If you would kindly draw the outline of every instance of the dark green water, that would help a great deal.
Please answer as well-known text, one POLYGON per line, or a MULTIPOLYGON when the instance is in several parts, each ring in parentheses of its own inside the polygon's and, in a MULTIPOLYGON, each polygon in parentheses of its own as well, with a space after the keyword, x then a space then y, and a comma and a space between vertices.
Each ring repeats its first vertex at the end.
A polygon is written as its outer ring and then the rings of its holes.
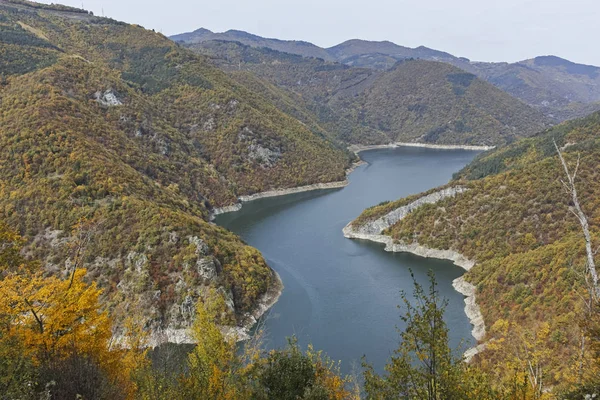
POLYGON ((400 289, 412 293, 411 268, 419 282, 427 283, 426 272, 431 269, 435 272, 441 294, 449 300, 446 316, 452 344, 457 346, 463 339, 466 345, 471 344, 470 325, 464 313, 464 298, 451 287, 452 280, 462 275, 463 270, 446 261, 423 258, 408 254, 384 252, 382 245, 343 238, 342 228, 366 208, 386 200, 391 200, 421 192, 448 182, 453 174, 469 162, 477 153, 472 151, 410 148, 364 151, 360 157, 369 164, 360 167, 349 176, 350 184, 342 189, 311 192, 259 200, 244 205, 241 211, 218 216, 216 223, 238 234, 249 244, 259 249, 271 267, 279 273, 285 286, 282 296, 263 321, 268 335, 266 345, 270 348, 285 346, 287 337, 295 335, 302 346, 311 343, 335 360, 341 360, 343 372, 350 372, 364 354, 380 372, 399 342, 396 327, 403 327, 399 317, 400 289))

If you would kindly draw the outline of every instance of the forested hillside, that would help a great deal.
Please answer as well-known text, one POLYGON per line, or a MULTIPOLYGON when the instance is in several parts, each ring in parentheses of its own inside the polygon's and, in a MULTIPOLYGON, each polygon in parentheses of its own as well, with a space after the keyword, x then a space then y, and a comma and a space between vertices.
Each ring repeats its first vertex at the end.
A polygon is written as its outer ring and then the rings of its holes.
POLYGON ((196 48, 211 47, 210 41, 238 42, 256 49, 264 48, 343 64, 354 67, 384 71, 394 67, 400 61, 415 59, 447 63, 475 75, 542 112, 553 122, 559 122, 587 115, 600 109, 600 92, 598 82, 600 78, 600 67, 575 63, 555 56, 541 56, 513 63, 503 62, 479 62, 422 46, 411 48, 398 45, 389 41, 372 41, 356 39, 348 40, 335 46, 325 49, 310 43, 263 38, 246 32, 232 30, 222 33, 213 33, 203 28, 193 32, 172 36, 173 40, 190 45, 196 48))
POLYGON ((464 145, 495 145, 510 142, 519 137, 530 135, 544 128, 546 121, 542 114, 473 75, 450 65, 432 61, 410 60, 399 62, 391 69, 384 71, 356 67, 280 52, 266 48, 257 48, 230 41, 205 41, 186 45, 197 52, 213 57, 213 61, 243 84, 248 77, 239 71, 249 71, 302 100, 302 104, 316 115, 320 124, 335 135, 336 139, 352 144, 378 144, 396 141, 464 145))
MULTIPOLYGON (((595 250, 600 244, 600 182, 598 175, 600 160, 600 114, 596 113, 586 118, 562 124, 535 136, 481 155, 455 177, 448 187, 461 185, 467 188, 466 192, 416 209, 384 232, 398 243, 417 243, 430 248, 457 251, 477 263, 466 275, 467 280, 477 286, 476 297, 488 329, 483 341, 488 346, 478 357, 477 364, 496 376, 499 381, 507 378, 514 363, 531 362, 543 373, 545 389, 571 384, 589 361, 589 354, 582 342, 582 333, 589 315, 585 300, 587 296, 585 243, 579 221, 573 213, 573 201, 562 182, 568 182, 553 142, 561 148, 571 173, 576 172, 576 186, 582 208, 588 218, 595 250)), ((415 196, 368 209, 352 225, 359 227, 419 197, 415 196)))
POLYGON ((347 152, 334 146, 316 123, 311 128, 270 103, 288 101, 273 93, 269 99, 227 77, 200 56, 181 48, 163 36, 140 27, 64 8, 1 0, 0 5, 0 191, 0 217, 26 236, 28 254, 43 259, 46 271, 61 275, 84 266, 88 268, 88 279, 97 281, 108 304, 124 312, 138 302, 151 328, 189 326, 196 301, 211 287, 217 287, 229 306, 222 323, 243 324, 275 280, 259 252, 243 244, 236 236, 207 222, 212 208, 236 203, 238 196, 267 190, 343 180, 350 161, 347 152))

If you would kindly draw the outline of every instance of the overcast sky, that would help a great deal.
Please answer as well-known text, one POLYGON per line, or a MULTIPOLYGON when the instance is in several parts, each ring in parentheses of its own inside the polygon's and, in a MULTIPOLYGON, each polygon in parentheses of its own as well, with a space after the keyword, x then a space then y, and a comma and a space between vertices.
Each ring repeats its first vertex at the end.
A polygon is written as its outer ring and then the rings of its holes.
MULTIPOLYGON (((556 55, 581 63, 600 65, 600 50, 597 45, 600 34, 600 0, 338 0, 309 0, 295 1, 273 0, 83 0, 84 7, 98 15, 104 15, 160 31, 167 35, 191 31, 201 27, 217 32, 233 29, 244 30, 261 36, 309 41, 323 47, 329 47, 348 39, 389 40, 401 45, 413 47, 422 45, 479 61, 516 61, 540 55, 556 55)), ((45 2, 56 2, 81 7, 82 0, 54 0, 45 2)))

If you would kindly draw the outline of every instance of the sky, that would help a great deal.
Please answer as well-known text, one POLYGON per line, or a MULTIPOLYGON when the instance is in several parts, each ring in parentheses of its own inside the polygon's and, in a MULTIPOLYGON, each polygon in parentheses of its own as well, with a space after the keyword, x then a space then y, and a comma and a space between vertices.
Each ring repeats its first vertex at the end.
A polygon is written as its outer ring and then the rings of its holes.
POLYGON ((45 3, 58 2, 91 10, 97 15, 103 15, 160 31, 166 35, 191 31, 203 27, 216 32, 237 29, 263 36, 289 40, 305 40, 323 47, 329 47, 349 39, 388 40, 403 46, 414 47, 422 45, 476 61, 518 61, 541 55, 556 55, 575 62, 600 66, 600 53, 597 42, 600 37, 600 0, 338 0, 168 0, 73 0, 52 0, 45 3))

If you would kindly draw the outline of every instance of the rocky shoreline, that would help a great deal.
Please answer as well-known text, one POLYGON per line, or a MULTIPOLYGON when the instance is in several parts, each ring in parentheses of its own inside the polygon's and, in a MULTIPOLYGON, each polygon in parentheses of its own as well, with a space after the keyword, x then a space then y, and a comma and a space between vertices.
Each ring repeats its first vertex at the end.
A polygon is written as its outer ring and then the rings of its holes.
MULTIPOLYGON (((423 257, 443 259, 451 261, 456 265, 468 271, 475 265, 474 261, 457 252, 449 250, 432 249, 415 243, 411 244, 397 243, 389 236, 380 234, 385 230, 406 216, 413 210, 424 204, 431 204, 444 198, 454 196, 468 189, 461 187, 454 187, 433 193, 416 200, 409 204, 401 207, 376 220, 357 228, 353 227, 351 222, 343 228, 343 233, 346 238, 353 239, 367 240, 384 244, 387 252, 408 252, 423 257)), ((465 296, 465 313, 473 327, 471 334, 477 341, 481 341, 485 335, 485 323, 479 307, 476 302, 476 287, 468 282, 461 276, 453 281, 453 288, 465 296)), ((485 347, 481 344, 466 351, 464 357, 467 362, 485 347)))
MULTIPOLYGON (((265 198, 275 197, 317 190, 325 190, 342 188, 348 185, 348 179, 344 179, 343 181, 339 181, 326 183, 319 183, 292 188, 282 189, 276 189, 257 193, 250 195, 243 195, 238 197, 238 203, 231 205, 213 209, 210 217, 213 221, 215 216, 231 212, 235 212, 241 210, 243 203, 265 198)), ((358 166, 365 164, 365 162, 361 160, 352 164, 346 171, 346 176, 353 172, 358 166)))
POLYGON ((464 145, 443 145, 422 143, 400 142, 393 143, 381 145, 352 145, 347 148, 357 154, 363 151, 373 150, 378 149, 393 148, 402 147, 414 147, 436 149, 444 149, 448 150, 455 149, 465 150, 484 151, 490 150, 496 147, 494 146, 486 146, 464 145))
MULTIPOLYGON (((283 291, 284 287, 283 283, 279 275, 276 271, 272 270, 274 282, 265 294, 263 294, 257 303, 253 311, 244 315, 244 321, 241 326, 223 326, 221 329, 225 337, 235 337, 237 341, 243 341, 250 338, 250 330, 265 313, 277 302, 283 291)), ((190 334, 190 328, 167 328, 157 332, 153 332, 148 339, 147 343, 148 347, 154 348, 165 343, 184 344, 195 344, 195 341, 190 334)))

